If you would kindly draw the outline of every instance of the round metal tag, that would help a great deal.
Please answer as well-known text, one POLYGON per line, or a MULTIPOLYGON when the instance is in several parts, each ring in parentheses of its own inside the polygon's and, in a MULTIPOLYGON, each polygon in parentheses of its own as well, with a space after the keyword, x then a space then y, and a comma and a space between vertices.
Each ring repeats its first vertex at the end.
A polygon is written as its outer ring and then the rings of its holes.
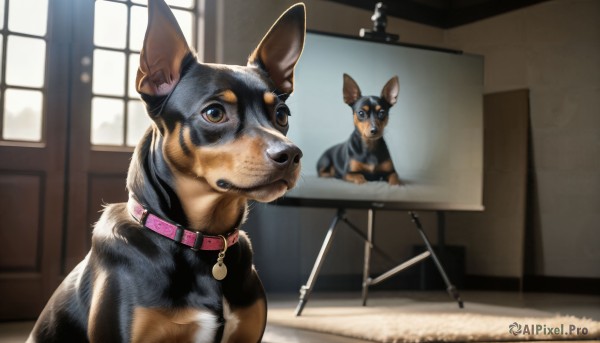
POLYGON ((227 268, 224 263, 219 263, 219 262, 214 265, 212 269, 212 273, 213 277, 217 280, 222 280, 226 277, 227 273, 227 268))

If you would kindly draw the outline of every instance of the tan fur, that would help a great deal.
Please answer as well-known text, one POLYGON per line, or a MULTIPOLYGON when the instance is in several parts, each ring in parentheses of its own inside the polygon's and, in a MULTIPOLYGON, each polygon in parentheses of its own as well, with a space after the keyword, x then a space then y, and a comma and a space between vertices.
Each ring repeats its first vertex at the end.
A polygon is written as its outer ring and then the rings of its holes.
POLYGON ((139 307, 134 310, 131 332, 131 343, 138 343, 169 342, 187 342, 191 343, 195 342, 195 334, 200 327, 197 321, 198 315, 200 311, 191 308, 178 310, 172 310, 153 308, 143 308, 139 307))
POLYGON ((246 203, 246 198, 237 194, 224 194, 216 191, 204 181, 198 179, 189 175, 184 175, 177 173, 175 182, 177 191, 187 218, 189 228, 199 231, 205 234, 214 235, 224 234, 230 231, 238 222, 241 209, 243 209, 246 203))
POLYGON ((238 343, 257 342, 262 334, 262 328, 264 328, 266 324, 267 308, 263 298, 258 300, 258 301, 248 307, 238 308, 233 310, 230 315, 234 317, 237 324, 232 333, 227 332, 222 342, 223 343, 238 343))
POLYGON ((350 159, 349 164, 349 172, 364 172, 373 173, 375 170, 376 165, 373 165, 365 163, 360 162, 353 159, 350 159))
MULTIPOLYGON (((371 128, 370 121, 366 120, 364 121, 360 121, 356 113, 353 114, 353 120, 355 127, 357 127, 363 139, 367 144, 371 143, 373 137, 370 132, 371 128)), ((375 125, 379 134, 375 138, 380 138, 383 133, 384 129, 387 125, 389 118, 388 116, 383 120, 376 120, 375 125)))
POLYGON ((106 273, 103 271, 98 271, 95 277, 93 289, 92 298, 90 306, 90 314, 88 318, 88 336, 90 337, 90 341, 93 342, 97 341, 96 337, 96 333, 97 329, 102 330, 96 327, 100 320, 96 317, 100 315, 102 303, 103 300, 107 300, 104 296, 104 292, 106 283, 106 273))
POLYGON ((265 92, 263 96, 263 99, 266 105, 271 106, 275 104, 276 97, 273 93, 269 92, 265 92))
MULTIPOLYGON (((221 234, 230 230, 239 219, 239 213, 244 208, 247 198, 244 194, 236 193, 225 193, 215 183, 220 179, 225 179, 233 183, 236 187, 249 188, 269 183, 273 166, 264 153, 266 146, 262 135, 253 136, 245 135, 233 141, 217 146, 195 146, 191 140, 189 128, 177 123, 173 131, 166 133, 163 148, 164 155, 175 177, 176 187, 191 229, 199 230, 207 234, 221 234), (183 146, 179 139, 179 135, 183 135, 183 146), (186 155, 184 149, 192 152, 186 155)), ((281 135, 280 133, 268 131, 264 134, 281 135)), ((280 189, 281 193, 288 189, 280 189)))
POLYGON ((238 100, 236 95, 235 94, 232 90, 226 90, 219 94, 219 98, 224 101, 231 104, 236 104, 238 100))
POLYGON ((362 137, 368 137, 369 135, 370 125, 368 121, 360 121, 358 118, 357 114, 355 113, 353 117, 355 127, 358 128, 359 132, 360 132, 362 137))
POLYGON ((177 122, 172 132, 166 132, 163 146, 162 146, 164 155, 168 157, 167 162, 171 164, 171 167, 181 170, 187 170, 192 167, 193 160, 187 155, 185 153, 179 141, 179 136, 181 131, 184 130, 184 137, 188 137, 183 140, 189 150, 192 145, 190 136, 189 138, 189 129, 183 128, 180 122, 177 122))
POLYGON ((381 163, 377 166, 376 171, 380 172, 391 173, 387 178, 388 183, 391 185, 398 185, 402 184, 396 172, 394 172, 394 168, 392 160, 391 159, 381 163))
POLYGON ((355 183, 356 184, 362 184, 367 182, 363 174, 346 173, 348 174, 344 175, 344 180, 355 183))
POLYGON ((319 177, 334 177, 335 175, 335 171, 333 166, 331 166, 328 170, 324 169, 319 171, 319 177))
POLYGON ((397 173, 394 172, 388 176, 388 183, 391 185, 401 185, 402 183, 399 178, 397 174, 397 173))
POLYGON ((381 172, 392 172, 394 171, 394 167, 393 164, 391 160, 388 160, 381 163, 377 166, 375 170, 381 172))

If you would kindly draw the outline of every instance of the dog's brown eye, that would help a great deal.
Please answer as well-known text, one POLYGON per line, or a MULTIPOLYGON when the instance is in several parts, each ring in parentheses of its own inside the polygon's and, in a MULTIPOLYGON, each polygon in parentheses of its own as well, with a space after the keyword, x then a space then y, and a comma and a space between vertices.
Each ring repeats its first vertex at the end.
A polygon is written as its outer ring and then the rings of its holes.
POLYGON ((378 118, 381 120, 385 118, 386 114, 385 110, 382 110, 378 112, 378 118))
POLYGON ((287 126, 288 124, 288 117, 290 116, 290 112, 288 108, 286 107, 281 107, 277 109, 276 114, 276 120, 277 124, 283 127, 287 126))
POLYGON ((364 119, 366 115, 364 111, 360 110, 362 111, 358 111, 357 114, 358 118, 359 116, 359 119, 364 119))
POLYGON ((211 105, 204 110, 202 111, 202 115, 208 122, 213 123, 220 123, 226 121, 226 117, 224 108, 220 105, 211 105))

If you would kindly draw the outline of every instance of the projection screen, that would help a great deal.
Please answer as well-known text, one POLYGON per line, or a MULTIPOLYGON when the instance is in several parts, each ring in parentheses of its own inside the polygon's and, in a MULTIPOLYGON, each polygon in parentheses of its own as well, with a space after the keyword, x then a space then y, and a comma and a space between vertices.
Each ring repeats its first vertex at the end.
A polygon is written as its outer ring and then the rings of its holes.
POLYGON ((462 210, 482 210, 483 146, 483 58, 479 56, 396 44, 386 44, 348 37, 308 32, 305 48, 295 73, 295 89, 288 101, 291 112, 289 138, 303 150, 301 180, 279 203, 297 205, 337 207, 343 208, 366 207, 399 209, 462 210), (352 109, 342 100, 343 73, 349 74, 358 84, 363 94, 379 96, 385 83, 395 75, 399 78, 400 89, 397 104, 390 109, 389 120, 384 136, 396 171, 403 185, 391 186, 385 181, 357 185, 342 180, 317 177, 316 163, 321 154, 330 146, 347 140, 354 129, 352 109))

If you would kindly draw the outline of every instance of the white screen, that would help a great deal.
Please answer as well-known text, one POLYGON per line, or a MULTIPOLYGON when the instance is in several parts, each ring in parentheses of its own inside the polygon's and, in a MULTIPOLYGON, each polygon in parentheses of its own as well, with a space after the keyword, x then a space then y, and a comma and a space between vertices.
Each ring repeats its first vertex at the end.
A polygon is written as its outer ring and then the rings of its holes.
POLYGON ((308 33, 303 54, 296 68, 294 92, 288 101, 291 112, 289 138, 303 150, 301 181, 287 196, 293 198, 408 203, 410 208, 431 207, 443 207, 435 209, 482 209, 483 141, 483 57, 436 51, 313 33, 308 33), (399 76, 400 90, 396 105, 391 108, 384 137, 397 173, 404 186, 390 186, 385 182, 370 182, 361 186, 335 179, 317 178, 316 163, 322 153, 331 146, 347 140, 354 129, 351 108, 343 102, 342 88, 344 72, 348 74, 359 84, 363 96, 370 95, 380 96, 384 84, 395 75, 399 76))

